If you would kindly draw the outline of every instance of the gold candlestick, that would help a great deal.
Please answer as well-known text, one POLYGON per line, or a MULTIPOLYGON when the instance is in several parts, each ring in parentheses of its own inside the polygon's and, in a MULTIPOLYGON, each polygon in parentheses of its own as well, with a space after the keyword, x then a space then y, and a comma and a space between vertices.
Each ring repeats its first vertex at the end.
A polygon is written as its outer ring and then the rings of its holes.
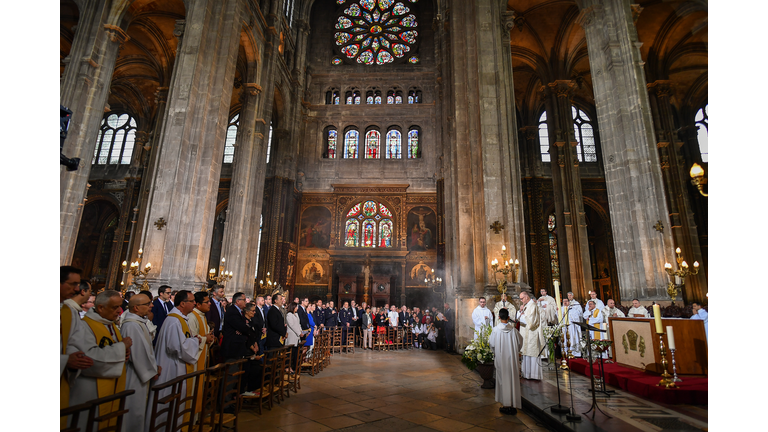
POLYGON ((233 271, 225 271, 225 258, 222 258, 221 263, 219 267, 219 276, 216 276, 216 268, 211 268, 209 272, 209 280, 216 282, 218 284, 224 284, 228 281, 233 278, 233 271))
MULTIPOLYGON (((144 270, 141 270, 141 266, 143 251, 140 247, 138 251, 138 256, 137 261, 133 262, 128 265, 127 261, 123 261, 122 264, 123 273, 133 276, 134 287, 137 277, 143 277, 143 281, 139 288, 139 291, 144 290, 149 290, 150 286, 147 282, 146 278, 151 269, 151 263, 148 262, 144 267, 144 270)), ((121 282, 121 291, 125 294, 128 288, 121 282)))
POLYGON ((568 364, 566 359, 568 358, 567 352, 569 348, 568 337, 568 326, 565 326, 565 332, 563 332, 562 337, 563 342, 566 342, 566 345, 562 347, 562 355, 560 369, 565 370, 569 370, 568 364))
POLYGON ((663 386, 668 389, 671 388, 677 388, 677 387, 672 379, 672 376, 668 374, 667 369, 668 362, 666 359, 666 349, 663 342, 663 337, 666 333, 656 333, 659 335, 660 353, 662 360, 663 371, 662 378, 656 386, 663 386))

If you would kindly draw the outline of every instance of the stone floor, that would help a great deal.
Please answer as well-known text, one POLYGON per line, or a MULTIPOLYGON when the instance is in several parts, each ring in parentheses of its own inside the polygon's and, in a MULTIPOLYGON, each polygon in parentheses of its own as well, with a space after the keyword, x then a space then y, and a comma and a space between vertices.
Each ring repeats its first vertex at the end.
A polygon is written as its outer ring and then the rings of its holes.
POLYGON ((239 431, 251 431, 320 432, 334 430, 391 432, 418 431, 483 431, 492 430, 509 432, 550 430, 519 409, 516 416, 503 415, 497 410, 500 406, 494 399, 494 390, 484 390, 479 387, 482 381, 477 373, 468 371, 460 361, 460 356, 447 354, 441 351, 414 350, 385 352, 356 350, 354 354, 335 354, 329 367, 316 376, 302 375, 301 390, 270 411, 265 409, 261 416, 253 409, 245 408, 239 416, 239 431))

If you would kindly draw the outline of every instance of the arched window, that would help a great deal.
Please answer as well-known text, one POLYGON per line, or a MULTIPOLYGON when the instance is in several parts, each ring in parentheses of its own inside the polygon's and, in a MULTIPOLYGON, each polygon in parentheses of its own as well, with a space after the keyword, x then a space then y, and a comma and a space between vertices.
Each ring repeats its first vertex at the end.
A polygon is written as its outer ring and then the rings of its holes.
POLYGON ((378 159, 380 156, 380 132, 376 130, 371 130, 366 133, 365 148, 365 159, 378 159))
MULTIPOLYGON (((337 0, 337 4, 348 6, 342 9, 337 18, 334 37, 337 49, 348 61, 368 65, 382 65, 394 62, 398 60, 405 61, 405 54, 416 47, 418 32, 418 24, 414 15, 404 1, 386 0, 363 0, 353 1, 337 0)), ((413 4, 416 0, 408 0, 413 4)))
POLYGON ((560 280, 559 258, 558 257, 557 243, 556 222, 554 214, 550 214, 547 222, 547 226, 549 241, 549 249, 551 269, 552 280, 560 280))
POLYGON ((345 143, 344 158, 349 159, 356 159, 358 154, 358 145, 359 133, 356 129, 352 129, 347 131, 345 135, 345 143))
POLYGON ((401 159, 401 132, 395 129, 392 129, 387 133, 386 138, 386 146, 385 159, 401 159))
POLYGON ((366 94, 366 104, 373 104, 374 99, 372 91, 368 91, 366 94))
POLYGON ((332 89, 326 92, 326 102, 324 103, 328 104, 339 105, 340 103, 340 93, 337 89, 332 89))
POLYGON ((284 13, 289 26, 290 27, 292 27, 292 23, 294 14, 294 8, 295 0, 286 0, 284 4, 284 13))
POLYGON ((576 150, 579 162, 597 162, 597 154, 593 127, 589 118, 585 112, 572 106, 573 126, 577 144, 576 150))
POLYGON ((381 104, 382 102, 381 91, 377 90, 373 91, 367 91, 366 94, 366 104, 381 104))
POLYGON ((375 91, 374 94, 374 104, 382 104, 382 99, 381 92, 379 91, 375 91))
POLYGON ((227 130, 224 152, 223 163, 232 163, 234 156, 236 139, 239 126, 239 114, 235 114, 230 121, 227 130))
POLYGON ((336 158, 337 138, 338 133, 336 129, 332 128, 327 130, 326 137, 326 157, 332 159, 336 158))
POLYGON ((270 161, 272 148, 272 144, 273 126, 271 120, 270 122, 267 146, 266 163, 268 164, 270 161))
POLYGON ((395 103, 394 92, 395 91, 390 90, 387 94, 387 104, 393 104, 395 103))
POLYGON ((403 102, 402 92, 400 91, 396 91, 395 94, 395 104, 402 104, 403 102))
POLYGON ((419 132, 418 128, 411 128, 408 133, 408 159, 414 159, 419 158, 420 154, 419 143, 419 132))
POLYGON ((113 113, 107 115, 102 121, 98 134, 96 147, 92 164, 106 165, 130 164, 134 146, 137 126, 136 121, 128 114, 119 114, 113 113))
POLYGON ((356 90, 354 91, 350 91, 346 92, 345 103, 349 105, 355 104, 359 105, 361 101, 360 92, 356 90))
POLYGON ((408 103, 411 104, 421 103, 421 91, 419 90, 414 89, 409 91, 408 99, 408 103))
POLYGON ((351 247, 390 248, 395 244, 394 237, 394 225, 392 219, 393 217, 391 212, 383 203, 371 200, 368 200, 354 205, 348 212, 345 219, 345 225, 344 246, 351 247))
POLYGON ((701 155, 701 161, 708 164, 708 103, 703 108, 699 109, 695 117, 695 122, 697 129, 697 137, 701 155))
POLYGON ((538 127, 540 147, 541 157, 542 162, 551 162, 551 156, 549 150, 550 145, 548 136, 547 115, 545 110, 541 115, 539 120, 538 127))

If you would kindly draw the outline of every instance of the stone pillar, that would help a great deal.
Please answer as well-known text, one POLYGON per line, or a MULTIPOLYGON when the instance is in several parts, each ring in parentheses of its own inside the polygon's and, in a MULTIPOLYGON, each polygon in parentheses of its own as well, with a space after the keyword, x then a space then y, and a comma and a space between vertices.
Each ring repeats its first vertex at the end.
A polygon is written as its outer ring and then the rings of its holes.
POLYGON ((119 25, 121 17, 128 6, 128 2, 91 1, 79 2, 80 18, 72 46, 60 87, 60 102, 73 112, 68 133, 62 152, 69 157, 81 158, 78 171, 70 172, 60 166, 60 265, 66 265, 71 263, 77 238, 92 160, 95 149, 97 133, 104 115, 111 80, 119 48, 129 37, 119 25))
POLYGON ((168 112, 163 123, 158 151, 156 173, 149 186, 148 215, 144 222, 144 237, 142 243, 145 254, 145 261, 154 264, 149 280, 153 287, 165 283, 175 288, 196 290, 206 286, 208 261, 228 117, 240 36, 242 2, 231 0, 201 0, 189 3, 185 24, 178 26, 174 33, 181 38, 172 76, 168 102, 168 112), (161 217, 168 223, 162 230, 150 229, 161 217))
POLYGON ((328 273, 329 277, 328 286, 328 290, 326 296, 326 302, 333 301, 333 294, 334 272, 334 262, 333 258, 329 258, 328 262, 329 266, 328 273))
MULTIPOLYGON (((669 211, 670 228, 676 246, 680 247, 686 260, 692 269, 694 260, 704 264, 692 207, 689 202, 687 187, 690 182, 690 177, 680 150, 684 143, 678 139, 672 112, 672 106, 670 102, 670 94, 672 90, 672 82, 664 80, 658 80, 648 86, 661 165, 669 211)), ((706 301, 707 285, 706 272, 703 266, 698 275, 686 277, 684 291, 682 296, 685 303, 706 301)), ((677 269, 677 263, 673 260, 668 261, 677 269)))
POLYGON ((406 264, 405 259, 401 264, 401 279, 400 284, 401 282, 400 297, 400 306, 406 305, 406 264))
POLYGON ((582 9, 578 21, 585 30, 602 146, 607 190, 616 256, 621 299, 668 300, 666 292, 667 276, 663 264, 674 257, 671 230, 655 231, 654 226, 658 220, 666 227, 670 226, 659 159, 656 148, 644 73, 637 34, 633 23, 630 3, 620 0, 582 0, 582 9))
POLYGON ((520 260, 521 281, 528 281, 522 194, 513 92, 512 69, 509 33, 513 25, 513 14, 502 11, 506 6, 497 1, 483 0, 473 2, 451 0, 449 26, 450 45, 446 67, 449 71, 451 81, 446 90, 453 105, 446 129, 449 135, 445 145, 448 157, 446 181, 446 219, 452 222, 446 225, 446 282, 457 286, 459 324, 457 328, 457 346, 464 346, 473 336, 468 326, 472 310, 477 303, 477 297, 486 293, 487 285, 492 279, 490 261, 500 255, 502 245, 506 245, 510 258, 520 260), (497 234, 488 228, 497 221, 505 227, 497 234))
POLYGON ((550 144, 551 165, 556 219, 558 228, 558 250, 562 285, 565 292, 572 291, 577 298, 589 298, 587 292, 593 289, 588 239, 579 168, 579 163, 576 148, 578 144, 575 136, 571 100, 576 84, 568 80, 558 80, 548 84, 545 88, 550 144))

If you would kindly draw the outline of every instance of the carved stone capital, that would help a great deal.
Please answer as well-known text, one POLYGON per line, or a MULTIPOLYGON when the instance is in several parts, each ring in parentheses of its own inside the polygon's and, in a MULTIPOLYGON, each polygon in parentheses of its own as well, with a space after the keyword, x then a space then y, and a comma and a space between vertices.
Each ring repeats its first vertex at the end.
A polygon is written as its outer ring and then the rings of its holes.
POLYGON ((108 35, 109 35, 110 41, 117 43, 121 45, 126 41, 130 40, 130 37, 121 27, 108 24, 104 24, 104 27, 108 35))
POLYGON ((631 7, 633 22, 636 26, 637 20, 638 20, 641 13, 644 9, 640 4, 631 4, 630 7, 631 7))
POLYGON ((158 87, 154 94, 155 98, 155 104, 165 102, 167 101, 169 87, 158 87))
POLYGON ((568 98, 570 99, 573 95, 577 86, 575 82, 571 80, 557 80, 553 82, 546 85, 551 89, 549 90, 559 98, 568 98))
POLYGON ((185 31, 186 20, 176 20, 175 25, 173 31, 173 35, 178 38, 182 38, 185 31))
POLYGON ((590 6, 581 10, 575 21, 583 28, 585 29, 593 24, 602 17, 604 13, 602 4, 594 4, 590 6))
POLYGON ((508 38, 510 37, 509 32, 515 27, 516 23, 517 13, 514 11, 506 11, 502 13, 501 18, 502 29, 504 34, 508 38))
POLYGON ((674 88, 674 84, 668 80, 658 80, 654 82, 647 84, 648 91, 654 91, 657 96, 661 98, 669 97, 674 88))
POLYGON ((263 90, 261 86, 255 83, 246 83, 245 86, 247 90, 250 94, 251 96, 255 96, 259 95, 262 91, 263 90))

